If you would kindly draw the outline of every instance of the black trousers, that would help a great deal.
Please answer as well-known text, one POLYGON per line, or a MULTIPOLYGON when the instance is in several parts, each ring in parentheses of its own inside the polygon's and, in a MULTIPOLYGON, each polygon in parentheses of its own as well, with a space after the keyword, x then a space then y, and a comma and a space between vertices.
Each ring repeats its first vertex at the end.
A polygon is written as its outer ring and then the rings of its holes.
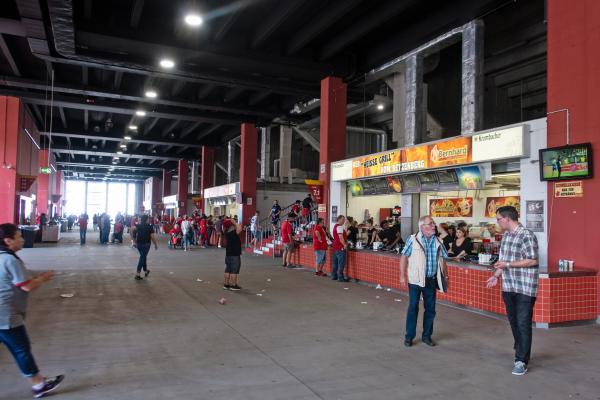
POLYGON ((528 364, 530 358, 532 342, 532 327, 533 311, 536 299, 535 297, 531 297, 523 294, 510 292, 503 292, 502 294, 511 328, 514 339, 515 361, 521 361, 528 364))

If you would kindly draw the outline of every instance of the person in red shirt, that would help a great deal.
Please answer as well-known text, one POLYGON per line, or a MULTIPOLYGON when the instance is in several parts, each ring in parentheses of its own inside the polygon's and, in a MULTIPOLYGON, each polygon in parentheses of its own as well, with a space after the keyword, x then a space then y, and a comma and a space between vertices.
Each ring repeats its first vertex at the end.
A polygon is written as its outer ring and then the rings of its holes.
POLYGON ((292 255, 294 251, 295 245, 293 223, 297 215, 291 212, 290 212, 286 220, 282 223, 281 228, 281 239, 283 243, 284 247, 283 258, 283 267, 294 268, 296 267, 291 263, 292 255))
POLYGON ((80 231, 80 245, 85 245, 86 241, 86 237, 88 221, 88 215, 84 213, 80 217, 78 222, 80 231))
POLYGON ((207 221, 206 217, 202 217, 199 225, 200 245, 202 248, 206 248, 206 243, 208 239, 207 232, 207 221))
POLYGON ((328 246, 327 242, 326 233, 324 227, 324 218, 318 218, 317 223, 314 229, 313 234, 313 247, 315 252, 316 260, 316 270, 315 275, 320 276, 327 276, 327 274, 323 272, 323 267, 326 261, 326 254, 328 246))
POLYGON ((337 280, 340 282, 346 282, 350 280, 344 277, 344 269, 346 260, 347 238, 347 233, 344 226, 345 218, 342 214, 337 217, 337 222, 334 226, 333 231, 333 248, 334 252, 332 270, 332 280, 337 280))

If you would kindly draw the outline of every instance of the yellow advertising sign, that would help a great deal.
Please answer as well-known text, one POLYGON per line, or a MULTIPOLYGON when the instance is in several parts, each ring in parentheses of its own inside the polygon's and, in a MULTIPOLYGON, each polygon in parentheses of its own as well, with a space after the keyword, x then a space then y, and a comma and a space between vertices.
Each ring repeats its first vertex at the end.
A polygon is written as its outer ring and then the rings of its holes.
POLYGON ((554 190, 556 198, 567 197, 583 197, 583 185, 582 181, 574 181, 570 182, 559 182, 555 183, 555 190, 554 190))
POLYGON ((366 156, 355 159, 352 163, 352 178, 358 178, 382 175, 401 172, 401 156, 402 152, 399 150, 395 150, 390 152, 375 154, 377 155, 366 156))
POLYGON ((429 145, 429 168, 435 168, 456 165, 462 165, 470 163, 472 158, 471 149, 471 137, 461 137, 459 138, 429 145))

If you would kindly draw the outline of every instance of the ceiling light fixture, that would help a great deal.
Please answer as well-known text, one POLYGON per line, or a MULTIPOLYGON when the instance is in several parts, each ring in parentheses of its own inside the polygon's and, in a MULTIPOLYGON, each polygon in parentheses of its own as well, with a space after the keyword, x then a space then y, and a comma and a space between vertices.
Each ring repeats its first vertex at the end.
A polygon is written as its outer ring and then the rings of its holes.
POLYGON ((380 111, 384 109, 384 105, 382 104, 378 104, 377 106, 377 110, 381 110, 380 111))
POLYGON ((124 140, 132 140, 132 137, 130 136, 124 136, 124 140))
POLYGON ((162 68, 170 69, 174 67, 175 65, 174 61, 170 59, 161 59, 159 63, 162 68))
POLYGON ((129 125, 129 129, 132 130, 136 130, 139 128, 135 125, 129 125))
POLYGON ((117 154, 123 154, 123 152, 121 151, 117 151, 117 154))
POLYGON ((156 91, 152 90, 149 90, 145 92, 145 96, 149 98, 156 98, 158 95, 156 91))
POLYGON ((191 26, 196 27, 202 25, 203 21, 203 19, 199 14, 193 13, 191 13, 186 15, 184 19, 185 23, 191 26))
POLYGON ((146 116, 146 112, 143 110, 137 110, 136 112, 136 116, 142 117, 146 116))

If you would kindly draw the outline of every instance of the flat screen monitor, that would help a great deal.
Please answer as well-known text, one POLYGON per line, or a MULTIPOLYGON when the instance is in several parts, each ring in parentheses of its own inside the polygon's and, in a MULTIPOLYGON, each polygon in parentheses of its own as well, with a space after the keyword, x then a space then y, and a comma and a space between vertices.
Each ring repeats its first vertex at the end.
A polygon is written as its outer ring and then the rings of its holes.
POLYGON ((580 144, 544 149, 539 150, 540 179, 544 181, 569 180, 593 178, 592 153, 591 143, 580 144))
POLYGON ((429 191, 437 191, 439 187, 438 180, 437 176, 435 172, 429 172, 423 173, 418 175, 420 183, 421 190, 422 192, 429 191))
POLYGON ((402 192, 405 193, 418 193, 420 190, 420 186, 418 178, 416 174, 410 174, 408 175, 402 175, 401 180, 402 178, 402 192))

